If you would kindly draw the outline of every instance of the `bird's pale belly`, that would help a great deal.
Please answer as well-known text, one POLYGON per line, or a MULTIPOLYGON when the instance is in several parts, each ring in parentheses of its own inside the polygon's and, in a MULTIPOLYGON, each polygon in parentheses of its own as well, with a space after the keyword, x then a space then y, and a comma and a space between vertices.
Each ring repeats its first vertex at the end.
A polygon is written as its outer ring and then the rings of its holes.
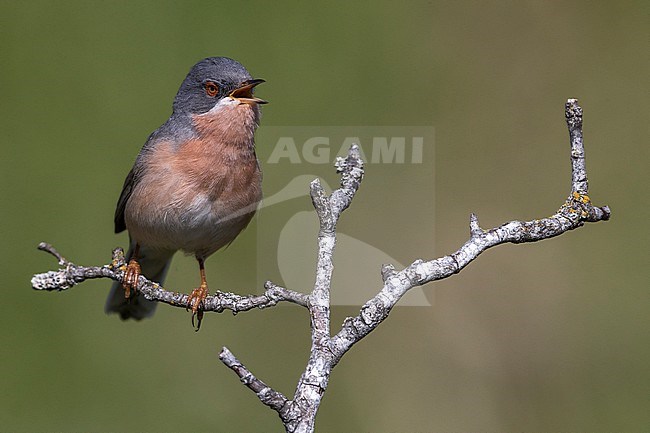
POLYGON ((132 238, 140 244, 148 247, 169 250, 181 250, 204 258, 233 241, 242 230, 247 226, 254 214, 261 197, 261 176, 256 169, 245 183, 234 184, 228 181, 229 177, 222 178, 223 182, 217 186, 206 191, 184 176, 155 176, 156 181, 141 181, 134 189, 125 210, 126 225, 132 238), (171 179, 162 183, 161 179, 171 179))
POLYGON ((255 212, 257 201, 252 201, 249 206, 242 209, 229 209, 218 201, 214 202, 201 193, 194 197, 189 206, 181 208, 172 203, 168 203, 164 206, 135 209, 130 209, 127 204, 126 223, 130 234, 137 242, 152 248, 157 248, 169 250, 182 250, 188 253, 206 257, 233 241, 240 232, 247 226, 255 212), (137 212, 137 216, 131 214, 130 210, 137 212))

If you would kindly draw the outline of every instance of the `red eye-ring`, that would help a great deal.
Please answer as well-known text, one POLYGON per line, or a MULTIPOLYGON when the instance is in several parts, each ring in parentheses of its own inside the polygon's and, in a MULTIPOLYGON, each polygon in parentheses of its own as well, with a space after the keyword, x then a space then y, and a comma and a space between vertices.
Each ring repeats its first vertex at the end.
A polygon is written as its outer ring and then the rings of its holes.
POLYGON ((211 97, 215 97, 218 93, 219 91, 219 87, 213 82, 207 82, 204 87, 205 87, 205 91, 207 95, 211 97))

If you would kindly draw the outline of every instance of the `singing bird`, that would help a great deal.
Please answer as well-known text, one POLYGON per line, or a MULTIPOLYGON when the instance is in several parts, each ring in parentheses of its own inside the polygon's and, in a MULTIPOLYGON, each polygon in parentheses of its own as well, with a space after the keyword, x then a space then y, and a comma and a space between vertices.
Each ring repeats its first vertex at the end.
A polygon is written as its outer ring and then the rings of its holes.
POLYGON ((202 303, 209 293, 203 264, 208 256, 232 242, 250 222, 262 197, 262 173, 255 153, 254 136, 260 120, 260 105, 267 102, 253 95, 254 88, 265 80, 254 79, 240 63, 227 57, 213 57, 202 60, 193 66, 179 88, 173 103, 173 112, 167 121, 149 136, 125 180, 115 213, 115 233, 129 230, 130 246, 127 256, 128 263, 124 283, 114 283, 105 308, 107 313, 118 313, 122 319, 140 320, 153 314, 156 304, 135 292, 140 274, 155 282, 163 283, 174 253, 179 250, 195 256, 200 269, 200 286, 192 291, 187 304, 192 311, 192 324, 198 317, 198 331, 202 316, 202 303))

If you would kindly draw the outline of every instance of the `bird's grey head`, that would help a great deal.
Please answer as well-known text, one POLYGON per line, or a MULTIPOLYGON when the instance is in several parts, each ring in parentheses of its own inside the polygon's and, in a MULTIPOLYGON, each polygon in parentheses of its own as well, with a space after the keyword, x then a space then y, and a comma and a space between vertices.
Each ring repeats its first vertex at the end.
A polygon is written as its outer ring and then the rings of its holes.
POLYGON ((201 114, 209 111, 225 98, 234 98, 244 103, 251 104, 262 104, 267 102, 253 96, 253 87, 265 81, 260 79, 253 79, 247 70, 238 61, 225 57, 211 57, 202 60, 193 66, 180 87, 174 100, 173 107, 174 113, 201 114))

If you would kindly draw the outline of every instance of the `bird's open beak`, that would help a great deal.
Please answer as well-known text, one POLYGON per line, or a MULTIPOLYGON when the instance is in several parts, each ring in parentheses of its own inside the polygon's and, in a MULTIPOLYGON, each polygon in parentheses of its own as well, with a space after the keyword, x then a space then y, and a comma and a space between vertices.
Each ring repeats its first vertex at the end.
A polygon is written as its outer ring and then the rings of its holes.
POLYGON ((242 82, 240 86, 229 94, 230 97, 237 99, 243 103, 256 104, 265 104, 269 102, 259 98, 253 96, 253 89, 258 85, 266 81, 262 79, 252 79, 242 82))

